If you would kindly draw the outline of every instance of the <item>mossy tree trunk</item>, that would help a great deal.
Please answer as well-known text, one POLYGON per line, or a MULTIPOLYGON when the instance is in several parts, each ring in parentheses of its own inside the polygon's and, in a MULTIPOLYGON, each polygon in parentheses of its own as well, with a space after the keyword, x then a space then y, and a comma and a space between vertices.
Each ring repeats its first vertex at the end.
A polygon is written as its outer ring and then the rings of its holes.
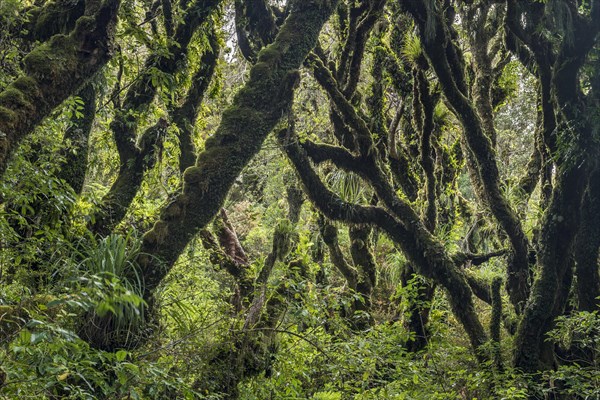
POLYGON ((600 227, 600 174, 598 168, 591 174, 587 189, 581 208, 582 212, 581 225, 577 234, 577 238, 574 257, 576 264, 578 308, 582 311, 592 312, 600 308, 600 278, 599 273, 600 227))
POLYGON ((183 191, 161 212, 160 219, 149 232, 144 235, 142 251, 139 261, 145 279, 146 297, 150 295, 170 269, 192 237, 215 216, 238 175, 260 148, 267 135, 275 126, 290 104, 294 87, 299 79, 297 71, 308 53, 315 45, 322 26, 330 16, 337 2, 331 1, 294 1, 289 16, 281 28, 273 44, 262 50, 255 65, 251 69, 248 82, 236 96, 232 106, 224 112, 220 125, 216 132, 207 142, 204 150, 198 157, 195 166, 187 169, 184 175, 183 191))
POLYGON ((339 244, 338 237, 338 229, 321 215, 319 221, 320 236, 329 250, 330 261, 336 268, 346 281, 350 290, 358 296, 344 312, 353 328, 363 329, 372 324, 373 320, 370 314, 371 308, 371 297, 377 281, 377 266, 371 250, 371 228, 367 226, 350 226, 348 230, 350 241, 350 252, 352 263, 348 262, 339 244), (358 310, 363 315, 354 315, 358 310))
POLYGON ((71 124, 67 129, 64 136, 64 141, 67 146, 66 150, 64 163, 57 174, 59 178, 64 179, 67 184, 72 188, 75 193, 80 194, 84 186, 88 163, 89 138, 96 115, 97 89, 95 85, 98 83, 92 80, 83 86, 77 95, 83 103, 82 117, 71 117, 71 124))
MULTIPOLYGON (((552 44, 536 31, 535 25, 523 25, 524 21, 531 20, 532 16, 543 14, 546 10, 536 3, 508 1, 507 24, 512 33, 524 44, 529 47, 536 59, 553 61, 550 67, 551 76, 540 80, 545 91, 552 94, 553 119, 558 122, 555 136, 547 145, 551 156, 555 159, 556 179, 548 206, 541 223, 537 261, 538 274, 533 284, 531 297, 528 302, 515 339, 515 366, 527 372, 551 368, 556 365, 552 343, 545 340, 546 333, 553 327, 554 319, 564 311, 571 282, 575 239, 581 225, 581 214, 586 186, 590 176, 596 168, 598 145, 593 138, 593 132, 597 131, 598 100, 594 91, 582 93, 580 81, 582 68, 588 61, 589 53, 597 43, 600 26, 600 2, 595 1, 587 5, 589 16, 580 15, 577 9, 570 8, 574 18, 571 25, 565 28, 563 41, 552 44)), ((554 26, 559 31, 564 28, 554 26)))
POLYGON ((36 126, 53 110, 69 97, 76 93, 112 56, 112 41, 120 0, 87 1, 85 13, 82 17, 78 18, 73 31, 68 34, 58 34, 36 48, 23 59, 24 73, 0 94, 0 174, 4 173, 10 158, 22 139, 31 133, 36 126))
POLYGON ((217 66, 220 47, 216 32, 214 31, 209 34, 208 39, 210 48, 205 50, 200 62, 200 66, 192 78, 192 84, 183 102, 173 110, 170 113, 173 124, 177 127, 178 132, 180 153, 179 160, 179 169, 182 174, 189 167, 194 165, 197 155, 193 140, 194 127, 198 116, 203 99, 211 81, 217 66))

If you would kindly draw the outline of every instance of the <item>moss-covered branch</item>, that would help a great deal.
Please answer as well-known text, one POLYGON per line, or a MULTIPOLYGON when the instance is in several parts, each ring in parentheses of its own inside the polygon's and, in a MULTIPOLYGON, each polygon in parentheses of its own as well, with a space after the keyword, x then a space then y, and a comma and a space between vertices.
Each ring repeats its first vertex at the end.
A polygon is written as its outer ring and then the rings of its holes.
POLYGON ((490 319, 490 337, 494 346, 492 351, 493 355, 493 361, 497 369, 502 369, 502 361, 500 343, 501 338, 500 335, 500 331, 502 315, 502 309, 501 286, 502 281, 500 278, 496 278, 492 281, 491 288, 491 297, 492 313, 490 319))
MULTIPOLYGON (((293 184, 287 188, 288 208, 288 214, 287 219, 281 220, 277 225, 273 233, 271 251, 268 255, 259 274, 254 283, 254 292, 251 301, 251 305, 248 310, 244 323, 244 328, 247 329, 254 327, 259 321, 267 298, 267 284, 277 261, 284 262, 290 253, 296 239, 294 230, 299 218, 299 212, 304 202, 303 192, 293 184)), ((270 320, 278 318, 274 315, 268 315, 266 319, 270 320)), ((270 309, 267 305, 267 313, 270 309)))
POLYGON ((473 302, 471 290, 463 275, 445 252, 442 245, 434 239, 418 220, 415 215, 413 220, 400 223, 389 213, 380 207, 351 204, 344 201, 325 187, 316 173, 310 165, 310 161, 302 149, 293 138, 288 141, 283 133, 279 139, 303 184, 307 194, 315 206, 328 218, 355 224, 372 224, 377 226, 387 233, 393 241, 398 244, 409 259, 417 268, 418 272, 440 283, 448 292, 453 311, 456 316, 463 325, 471 341, 472 346, 477 349, 487 340, 487 336, 476 314, 473 302))
POLYGON ((82 87, 78 94, 83 104, 82 116, 78 119, 75 115, 71 119, 71 124, 67 129, 64 136, 64 141, 68 143, 64 163, 58 172, 57 177, 63 179, 72 188, 74 192, 80 194, 83 188, 88 165, 88 144, 89 136, 91 132, 96 113, 97 91, 95 86, 96 82, 90 81, 82 87))
POLYGON ((421 120, 417 125, 420 129, 420 156, 419 160, 425 175, 427 205, 425 215, 426 215, 425 222, 428 229, 433 233, 436 228, 437 222, 436 189, 436 184, 433 143, 434 123, 434 115, 435 101, 430 91, 429 84, 423 70, 415 70, 414 75, 415 97, 414 101, 419 103, 419 107, 415 107, 421 110, 421 120))
POLYGON ((333 76, 330 70, 325 66, 320 58, 312 53, 308 60, 314 66, 314 75, 316 79, 329 95, 336 109, 339 113, 345 123, 351 127, 354 133, 359 152, 362 154, 366 154, 374 150, 370 131, 366 123, 358 114, 350 102, 339 88, 338 83, 333 76))
POLYGON ((576 264, 577 284, 577 294, 579 305, 579 310, 591 312, 600 308, 600 280, 598 262, 600 250, 600 171, 597 169, 591 174, 588 186, 582 205, 582 221, 577 235, 577 239, 574 256, 576 264))
POLYGON ((348 264, 338 243, 338 231, 336 227, 327 221, 322 216, 319 225, 320 233, 324 243, 325 243, 329 250, 330 258, 331 262, 338 270, 346 280, 350 289, 356 291, 358 283, 358 273, 355 268, 348 264))
POLYGON ((509 238, 512 249, 512 255, 509 261, 507 287, 513 305, 521 311, 529 294, 529 244, 517 215, 501 191, 498 168, 490 139, 472 102, 467 96, 463 63, 458 50, 453 43, 450 30, 442 15, 427 9, 422 1, 412 0, 402 4, 414 18, 419 26, 424 50, 439 80, 444 94, 463 126, 466 142, 476 164, 475 171, 484 193, 478 193, 487 204, 509 238), (433 36, 427 34, 428 20, 434 25, 433 36))
POLYGON ((488 261, 493 258, 503 256, 507 254, 509 250, 504 249, 500 250, 482 254, 474 254, 467 252, 461 252, 453 254, 452 257, 456 264, 460 266, 466 266, 465 264, 476 266, 480 265, 488 261))
POLYGON ((254 63, 257 61, 257 56, 261 49, 272 42, 275 38, 279 28, 276 23, 276 20, 269 5, 263 0, 235 0, 235 25, 238 42, 239 47, 243 55, 249 62, 254 63))
MULTIPOLYGON (((401 283, 404 288, 408 288, 411 284, 413 291, 410 296, 406 312, 409 314, 406 321, 406 327, 412 334, 406 344, 407 351, 416 352, 423 350, 427 346, 430 336, 430 331, 428 327, 431 308, 431 303, 435 294, 436 284, 431 280, 419 275, 415 267, 411 264, 406 264, 402 272, 401 279, 401 283)), ((464 275, 470 285, 469 275, 464 275)), ((476 296, 477 292, 470 286, 476 296)))
POLYGON ((213 30, 209 36, 210 49, 206 49, 200 61, 200 66, 192 78, 192 84, 186 95, 184 102, 170 113, 172 121, 178 130, 180 154, 179 159, 179 168, 181 173, 194 164, 196 157, 196 153, 193 141, 193 132, 195 123, 198 117, 199 110, 216 68, 220 49, 217 33, 213 30))
POLYGON ((26 40, 44 42, 56 34, 68 34, 75 26, 77 20, 84 15, 86 6, 86 0, 53 0, 46 2, 40 6, 34 5, 22 11, 27 13, 28 19, 24 26, 18 26, 20 32, 15 32, 16 35, 22 35, 26 40))
POLYGON ((166 74, 171 75, 181 70, 185 64, 184 60, 187 54, 189 45, 193 35, 219 5, 220 1, 214 2, 207 0, 195 0, 184 12, 183 20, 176 26, 174 36, 170 38, 170 43, 167 53, 152 53, 146 60, 141 74, 132 84, 126 92, 125 97, 110 126, 123 164, 129 162, 130 158, 135 158, 136 131, 141 113, 146 111, 156 96, 158 89, 153 83, 154 75, 156 70, 166 74))
POLYGON ((372 30, 376 23, 383 14, 383 10, 387 0, 371 0, 360 5, 350 11, 351 17, 356 26, 354 31, 354 35, 349 35, 347 39, 344 51, 349 53, 348 62, 346 67, 339 70, 346 72, 340 82, 344 83, 342 91, 346 98, 352 98, 357 87, 364 57, 366 44, 372 30), (368 4, 368 8, 361 12, 364 4, 368 4), (359 12, 354 13, 355 10, 359 12))
POLYGON ((24 74, 5 89, 0 95, 0 174, 4 173, 10 157, 23 138, 31 133, 34 128, 55 108, 72 95, 84 84, 108 61, 112 54, 112 38, 120 0, 104 0, 97 9, 79 18, 73 31, 67 35, 61 34, 53 36, 49 41, 35 48, 24 60, 24 74))
MULTIPOLYGON (((355 309, 360 311, 369 312, 372 304, 371 297, 377 283, 377 265, 372 252, 372 243, 371 238, 372 228, 369 226, 363 226, 359 225, 349 227, 349 235, 351 242, 350 251, 353 262, 358 271, 357 292, 362 298, 357 300, 354 305, 355 309)), ((359 328, 367 326, 373 321, 371 316, 366 319, 361 317, 354 324, 359 328)))
POLYGON ((145 172, 153 168, 157 160, 157 155, 162 147, 168 125, 166 119, 161 119, 156 123, 148 128, 142 135, 137 146, 135 146, 128 162, 121 165, 117 178, 103 199, 95 215, 90 228, 93 232, 105 236, 111 233, 115 226, 124 218, 131 203, 135 197, 142 183, 145 172))

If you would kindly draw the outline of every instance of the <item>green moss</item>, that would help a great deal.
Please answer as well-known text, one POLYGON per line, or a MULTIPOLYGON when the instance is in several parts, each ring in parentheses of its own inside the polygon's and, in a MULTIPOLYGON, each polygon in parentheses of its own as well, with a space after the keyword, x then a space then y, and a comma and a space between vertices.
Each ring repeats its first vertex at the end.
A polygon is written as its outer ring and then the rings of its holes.
POLYGON ((192 184, 192 185, 201 181, 202 179, 202 171, 200 168, 196 167, 190 167, 184 172, 183 179, 186 184, 192 184))
POLYGON ((81 16, 77 21, 74 32, 75 36, 87 35, 91 32, 95 30, 96 24, 95 18, 92 16, 81 16))
POLYGON ((1 106, 0 107, 0 121, 2 121, 2 125, 3 125, 8 128, 9 127, 16 122, 17 118, 17 114, 13 111, 8 108, 1 106))
POLYGON ((178 201, 172 203, 167 207, 164 210, 161 214, 161 218, 164 220, 170 220, 175 219, 179 217, 181 217, 184 212, 185 204, 182 204, 179 200, 181 199, 178 199, 178 201))
POLYGON ((0 94, 0 116, 2 119, 5 130, 14 129, 14 124, 18 123, 20 116, 24 116, 24 112, 30 112, 35 109, 32 103, 28 101, 22 92, 13 86, 10 86, 0 94), (21 109, 22 113, 17 113, 12 109, 21 109))
POLYGON ((23 61, 25 65, 27 71, 34 75, 38 77, 52 76, 56 74, 55 69, 55 64, 53 60, 53 55, 50 48, 46 48, 45 46, 40 46, 25 57, 23 61))
POLYGON ((28 101, 26 99, 23 93, 19 90, 11 86, 4 90, 0 95, 0 103, 2 104, 13 105, 18 107, 22 107, 31 108, 32 104, 28 101))
POLYGON ((155 224, 153 228, 144 235, 144 242, 148 244, 153 246, 159 244, 163 242, 168 233, 168 223, 162 220, 158 220, 155 224))
POLYGON ((71 37, 63 35, 55 35, 49 42, 36 48, 24 58, 25 69, 27 73, 37 79, 52 80, 64 80, 70 78, 70 74, 65 74, 65 71, 74 71, 79 61, 77 57, 72 57, 77 50, 77 44, 71 37))
POLYGON ((36 80, 28 76, 22 76, 15 81, 12 85, 15 88, 21 91, 26 94, 29 98, 41 96, 40 91, 36 80))
MULTIPOLYGON (((214 148, 207 148, 203 154, 198 158, 196 166, 200 169, 200 174, 205 175, 208 171, 212 174, 216 173, 218 174, 222 169, 224 165, 228 165, 231 161, 232 156, 230 149, 223 147, 216 147, 214 148)), ((202 180, 206 180, 206 177, 203 177, 202 180)))
POLYGON ((85 1, 81 0, 72 0, 68 1, 53 1, 47 2, 41 7, 36 7, 30 12, 33 25, 31 34, 36 40, 45 41, 53 35, 59 33, 64 33, 72 30, 77 20, 85 12, 85 1))
POLYGON ((256 64, 255 64, 253 68, 251 69, 250 74, 250 79, 256 80, 261 79, 262 79, 267 75, 270 73, 272 66, 267 63, 260 62, 256 64))
POLYGON ((268 46, 262 50, 259 54, 259 56, 257 65, 263 64, 267 64, 272 67, 278 65, 282 55, 280 50, 274 46, 268 46))

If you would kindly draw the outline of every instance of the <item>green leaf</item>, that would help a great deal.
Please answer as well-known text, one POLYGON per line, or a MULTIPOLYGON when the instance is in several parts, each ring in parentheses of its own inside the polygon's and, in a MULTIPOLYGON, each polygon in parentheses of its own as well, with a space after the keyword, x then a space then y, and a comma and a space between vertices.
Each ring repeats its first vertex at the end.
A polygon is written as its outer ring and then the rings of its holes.
POLYGON ((128 354, 128 352, 124 350, 120 350, 116 352, 116 360, 119 362, 121 362, 125 360, 128 354))

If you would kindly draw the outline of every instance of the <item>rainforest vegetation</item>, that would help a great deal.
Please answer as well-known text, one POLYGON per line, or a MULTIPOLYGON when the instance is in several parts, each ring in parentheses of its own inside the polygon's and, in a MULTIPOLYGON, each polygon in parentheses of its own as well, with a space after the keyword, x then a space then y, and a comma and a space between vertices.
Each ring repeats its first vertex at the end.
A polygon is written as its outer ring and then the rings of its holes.
POLYGON ((0 0, 0 399, 600 399, 600 0, 0 0))

